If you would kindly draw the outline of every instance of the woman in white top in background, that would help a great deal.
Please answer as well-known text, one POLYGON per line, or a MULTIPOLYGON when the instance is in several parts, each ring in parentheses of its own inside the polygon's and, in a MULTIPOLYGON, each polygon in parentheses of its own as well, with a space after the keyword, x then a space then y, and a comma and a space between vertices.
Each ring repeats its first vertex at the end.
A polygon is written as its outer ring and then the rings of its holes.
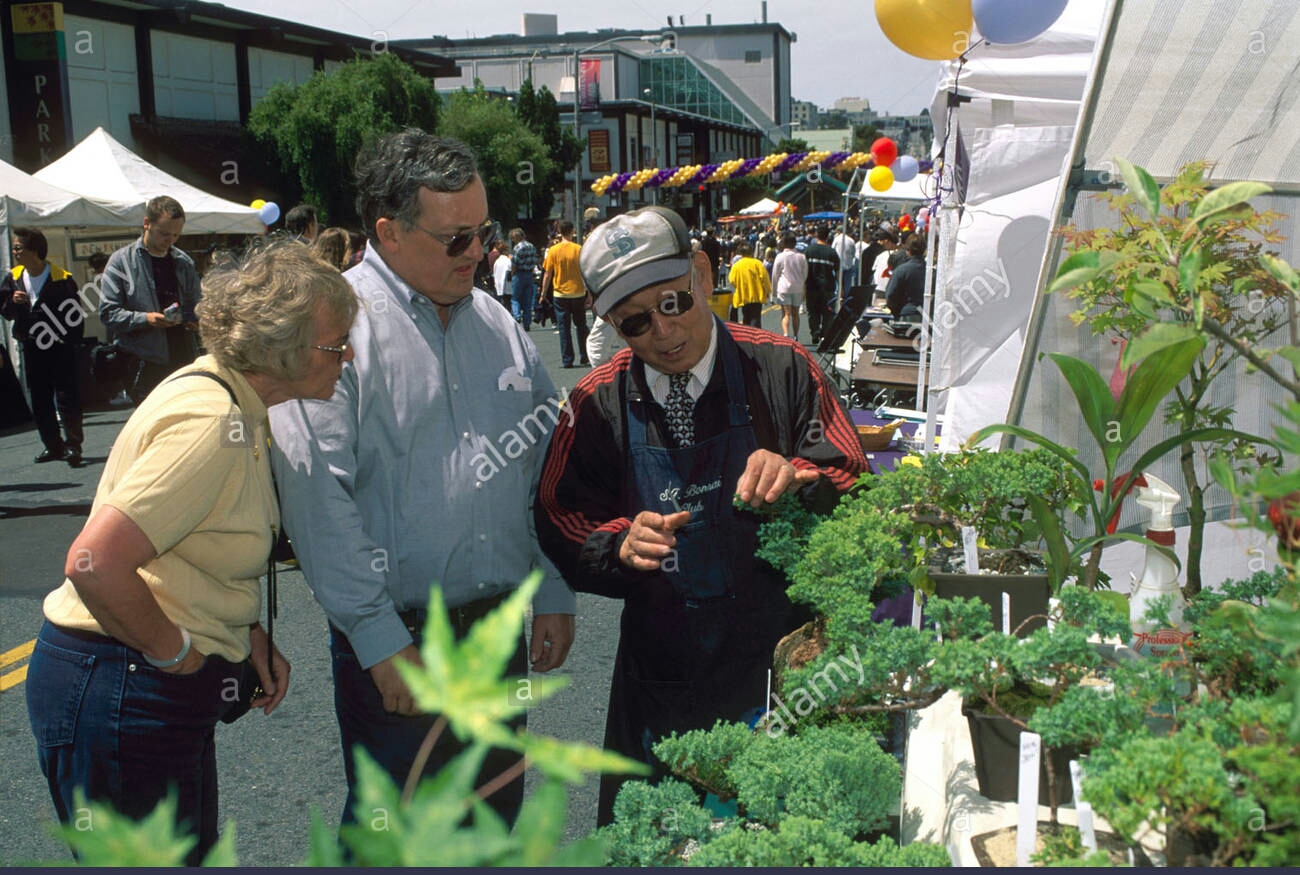
POLYGON ((781 249, 774 262, 772 272, 773 299, 781 306, 782 314, 781 324, 783 336, 796 340, 799 328, 799 309, 805 298, 808 269, 806 257, 795 249, 796 238, 793 232, 785 231, 780 238, 781 249))

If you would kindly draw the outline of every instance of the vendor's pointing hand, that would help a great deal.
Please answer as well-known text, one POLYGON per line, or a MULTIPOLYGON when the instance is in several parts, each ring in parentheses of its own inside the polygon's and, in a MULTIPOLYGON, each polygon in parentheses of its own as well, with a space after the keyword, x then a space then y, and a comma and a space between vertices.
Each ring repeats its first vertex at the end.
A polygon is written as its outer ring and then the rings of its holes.
POLYGON ((681 511, 668 515, 664 515, 649 511, 642 511, 633 520, 628 534, 619 549, 619 559, 626 566, 634 570, 645 571, 657 570, 662 560, 672 554, 676 541, 674 533, 690 519, 690 511, 681 511))
POLYGON ((800 470, 782 456, 767 450, 759 449, 751 454, 744 472, 737 483, 736 492, 741 501, 758 509, 764 502, 771 504, 778 500, 793 484, 797 487, 817 480, 821 473, 814 469, 800 470))

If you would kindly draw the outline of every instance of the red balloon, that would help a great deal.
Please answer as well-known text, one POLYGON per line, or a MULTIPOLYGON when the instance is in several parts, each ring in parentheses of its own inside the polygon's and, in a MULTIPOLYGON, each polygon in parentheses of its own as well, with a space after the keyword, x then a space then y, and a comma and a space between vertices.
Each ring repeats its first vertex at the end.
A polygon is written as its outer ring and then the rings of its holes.
POLYGON ((897 146, 891 138, 881 137, 872 144, 870 151, 876 166, 889 167, 898 156, 897 146))

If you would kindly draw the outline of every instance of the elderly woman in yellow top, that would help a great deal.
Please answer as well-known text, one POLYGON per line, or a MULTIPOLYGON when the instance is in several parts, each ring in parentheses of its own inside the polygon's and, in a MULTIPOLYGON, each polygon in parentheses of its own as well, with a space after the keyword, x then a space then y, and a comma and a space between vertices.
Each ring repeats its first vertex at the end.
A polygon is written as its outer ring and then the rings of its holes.
POLYGON ((347 339, 358 305, 346 281, 300 242, 285 242, 255 252, 241 265, 207 275, 198 312, 206 355, 157 386, 128 420, 113 446, 86 525, 68 551, 65 582, 44 600, 45 619, 29 664, 26 700, 42 766, 61 822, 75 817, 74 790, 136 818, 150 812, 173 786, 179 791, 177 823, 198 837, 188 862, 195 866, 218 839, 214 726, 237 700, 240 665, 251 654, 264 693, 251 703, 269 714, 286 694, 290 666, 260 627, 261 577, 280 521, 268 453, 268 406, 295 398, 328 399, 351 353, 347 339))

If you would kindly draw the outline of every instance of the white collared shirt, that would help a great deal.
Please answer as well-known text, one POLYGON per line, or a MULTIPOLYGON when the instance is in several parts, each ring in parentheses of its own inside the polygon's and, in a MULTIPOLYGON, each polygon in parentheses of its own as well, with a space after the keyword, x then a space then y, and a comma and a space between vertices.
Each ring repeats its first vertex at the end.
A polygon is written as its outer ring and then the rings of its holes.
MULTIPOLYGON (((712 373, 717 347, 717 321, 711 318, 710 341, 705 354, 690 371, 692 378, 688 383, 687 390, 693 401, 698 401, 708 383, 712 373)), ((645 368, 646 380, 655 401, 662 407, 665 403, 670 387, 669 375, 659 372, 646 363, 645 368)))

